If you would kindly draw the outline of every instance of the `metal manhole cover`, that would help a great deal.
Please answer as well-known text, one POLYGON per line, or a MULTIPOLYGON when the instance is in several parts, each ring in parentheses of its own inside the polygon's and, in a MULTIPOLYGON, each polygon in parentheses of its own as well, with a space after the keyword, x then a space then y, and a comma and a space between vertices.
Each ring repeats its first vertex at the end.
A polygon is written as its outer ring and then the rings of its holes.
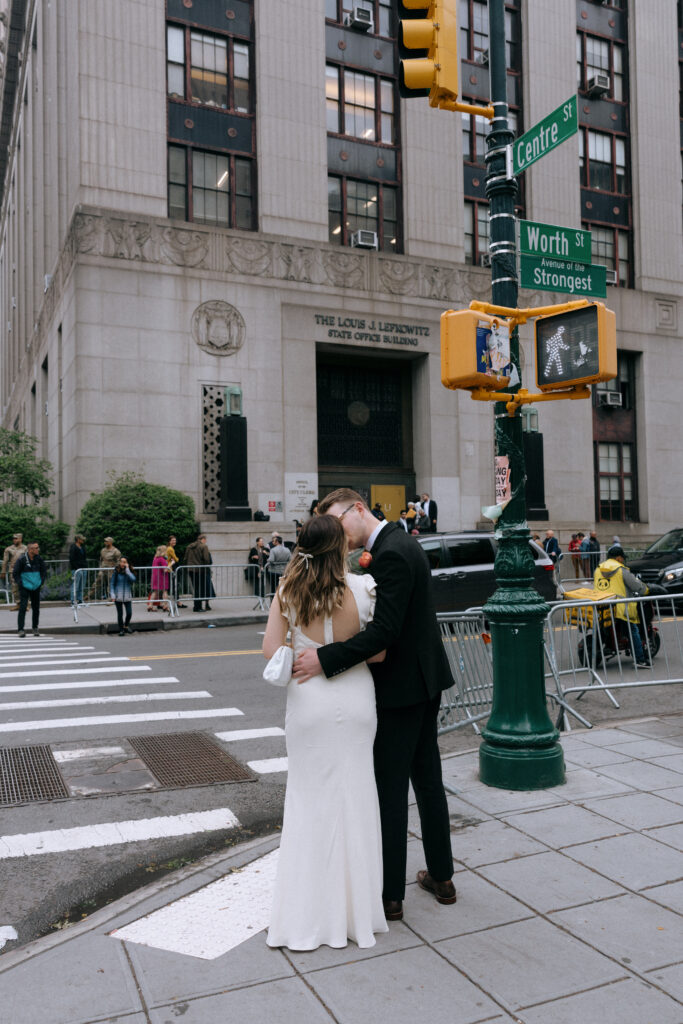
POLYGON ((162 786, 177 788, 196 785, 208 785, 213 783, 254 781, 255 777, 251 771, 219 747, 202 733, 187 732, 130 737, 126 738, 162 786))
POLYGON ((34 801, 47 800, 68 797, 69 793, 48 745, 33 745, 25 747, 0 748, 0 806, 10 806, 34 801))

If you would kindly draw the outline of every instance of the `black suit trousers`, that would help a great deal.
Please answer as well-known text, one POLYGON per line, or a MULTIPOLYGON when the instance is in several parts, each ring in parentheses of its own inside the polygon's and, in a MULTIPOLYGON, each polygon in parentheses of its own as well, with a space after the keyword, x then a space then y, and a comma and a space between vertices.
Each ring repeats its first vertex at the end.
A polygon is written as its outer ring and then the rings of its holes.
POLYGON ((374 747, 374 765, 380 805, 384 872, 383 893, 384 899, 403 900, 405 893, 407 849, 408 808, 408 786, 412 783, 419 811, 427 870, 436 881, 449 880, 453 873, 448 805, 442 783, 441 762, 437 742, 437 714, 441 700, 438 696, 415 705, 396 708, 378 708, 378 724, 374 747))

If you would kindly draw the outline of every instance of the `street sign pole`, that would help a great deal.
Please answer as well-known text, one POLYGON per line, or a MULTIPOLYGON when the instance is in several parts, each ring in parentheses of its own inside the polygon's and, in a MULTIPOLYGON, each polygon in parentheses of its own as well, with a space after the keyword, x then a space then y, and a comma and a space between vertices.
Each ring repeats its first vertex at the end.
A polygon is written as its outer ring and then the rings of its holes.
MULTIPOLYGON (((497 522, 499 541, 495 564, 497 590, 484 608, 491 625, 494 690, 492 709, 479 751, 480 777, 485 784, 505 789, 534 790, 564 783, 564 761, 558 733, 548 716, 545 695, 543 640, 543 620, 549 608, 531 584, 534 564, 529 545, 530 535, 526 520, 525 467, 521 418, 519 408, 509 417, 504 401, 495 403, 495 457, 509 460, 511 496, 497 522)), ((517 192, 516 180, 510 177, 506 157, 513 138, 507 120, 504 0, 489 0, 491 101, 495 112, 487 138, 487 164, 486 195, 489 200, 493 305, 517 308, 516 244, 514 203, 517 192)), ((520 378, 518 327, 511 334, 510 351, 512 362, 520 378)), ((555 135, 550 128, 539 144, 553 143, 555 135)), ((520 379, 507 389, 511 394, 520 389, 520 379)))

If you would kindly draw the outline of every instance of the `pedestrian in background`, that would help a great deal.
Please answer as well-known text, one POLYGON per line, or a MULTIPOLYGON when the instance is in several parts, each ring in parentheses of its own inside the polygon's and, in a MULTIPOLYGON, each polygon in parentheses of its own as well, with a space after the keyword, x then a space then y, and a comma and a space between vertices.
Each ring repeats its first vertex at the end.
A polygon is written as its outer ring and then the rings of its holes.
POLYGON ((169 587, 171 596, 177 603, 177 608, 183 608, 187 606, 178 600, 178 581, 177 570, 180 563, 180 560, 175 551, 175 547, 177 540, 176 535, 171 535, 168 540, 166 551, 166 555, 169 572, 169 587))
POLYGON ((122 556, 111 574, 110 583, 110 597, 116 608, 119 636, 132 633, 130 626, 132 615, 132 585, 136 578, 126 558, 122 556))
POLYGON ((279 535, 275 534, 273 540, 266 564, 266 569, 268 592, 272 594, 276 593, 279 585, 280 579, 286 568, 291 557, 291 553, 288 548, 284 546, 282 539, 279 535))
POLYGON ((263 537, 258 537, 249 552, 248 557, 249 566, 247 571, 248 577, 252 582, 255 596, 264 597, 265 584, 264 569, 269 553, 269 548, 265 543, 263 537))
POLYGON ((17 560, 21 555, 25 554, 27 549, 23 542, 23 538, 21 533, 14 533, 12 543, 4 549, 2 565, 2 575, 11 586, 14 600, 14 605, 13 610, 18 610, 20 596, 18 587, 12 575, 14 566, 17 560))
POLYGON ((207 610, 210 608, 208 601, 209 595, 211 555, 207 546, 205 534, 200 534, 196 540, 187 546, 184 559, 187 569, 193 596, 193 612, 201 612, 203 601, 207 610))
POLYGON ((584 533, 581 532, 572 534, 571 539, 568 545, 568 550, 571 555, 571 559, 575 573, 575 578, 579 580, 581 573, 581 558, 580 553, 581 547, 581 543, 584 537, 584 533))
POLYGON ((47 574, 45 563, 39 553, 39 546, 37 542, 32 542, 27 545, 27 550, 16 560, 12 571, 14 580, 17 584, 19 595, 19 606, 17 627, 19 637, 26 637, 24 629, 26 610, 30 600, 32 612, 32 632, 34 636, 39 636, 40 599, 40 591, 47 574))
POLYGON ((546 553, 556 565, 559 560, 561 555, 561 549, 552 529, 548 529, 546 532, 546 536, 543 542, 543 547, 546 553))
POLYGON ((100 570, 97 575, 87 594, 86 600, 91 600, 94 594, 96 600, 102 600, 109 591, 109 583, 108 578, 120 559, 122 553, 114 545, 113 537, 104 537, 104 545, 100 552, 99 565, 100 570))
POLYGON ((148 611, 153 611, 157 608, 170 611, 169 595, 168 591, 169 585, 169 573, 167 557, 167 546, 162 544, 157 547, 152 563, 151 584, 151 591, 148 603, 148 611), (166 610, 162 607, 165 600, 167 606, 166 610))
POLYGON ((82 534, 77 534, 69 549, 69 566, 72 573, 71 592, 71 598, 72 604, 79 605, 83 603, 83 594, 85 574, 77 570, 87 569, 87 556, 85 546, 86 539, 82 534))
POLYGON ((590 533, 587 549, 589 554, 589 575, 593 576, 600 562, 600 543, 597 538, 596 531, 592 530, 590 533))
POLYGON ((428 531, 433 533, 437 531, 437 523, 438 507, 436 501, 430 498, 429 492, 424 492, 422 495, 422 509, 428 517, 429 527, 428 531))

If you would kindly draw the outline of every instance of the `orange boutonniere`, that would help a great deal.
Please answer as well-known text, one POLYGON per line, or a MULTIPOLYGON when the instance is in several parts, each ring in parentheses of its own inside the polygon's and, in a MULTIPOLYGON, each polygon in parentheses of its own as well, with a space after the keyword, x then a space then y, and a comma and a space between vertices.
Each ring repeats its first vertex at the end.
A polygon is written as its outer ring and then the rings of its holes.
POLYGON ((372 560, 372 554, 368 551, 363 551, 359 558, 359 566, 364 569, 368 569, 371 564, 372 560))

